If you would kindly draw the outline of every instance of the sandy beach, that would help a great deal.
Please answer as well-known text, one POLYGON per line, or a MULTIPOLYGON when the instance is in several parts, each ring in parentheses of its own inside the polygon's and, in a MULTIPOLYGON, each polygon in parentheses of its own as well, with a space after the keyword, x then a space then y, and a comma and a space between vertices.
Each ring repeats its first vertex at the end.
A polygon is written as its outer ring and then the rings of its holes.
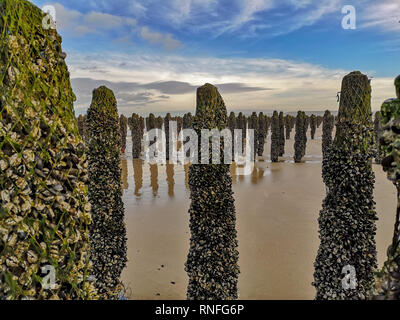
MULTIPOLYGON (((258 161, 252 176, 233 176, 240 258, 239 299, 314 299, 315 291, 311 284, 313 280, 313 265, 319 243, 317 218, 326 192, 321 176, 321 132, 320 127, 315 140, 308 139, 305 163, 297 164, 293 163, 293 139, 286 142, 286 151, 281 163, 269 163, 270 140, 267 142, 263 158, 258 161)), ((189 247, 189 221, 188 210, 190 202, 186 181, 186 172, 184 166, 150 166, 139 160, 133 161, 128 153, 131 148, 130 136, 128 142, 126 159, 122 160, 123 168, 124 199, 128 237, 128 252, 129 262, 121 277, 128 289, 129 299, 186 299, 187 276, 184 267, 189 247)), ((379 220, 377 224, 378 229, 376 238, 379 266, 384 262, 387 247, 391 241, 396 207, 396 192, 379 165, 373 165, 376 176, 375 198, 379 220)))

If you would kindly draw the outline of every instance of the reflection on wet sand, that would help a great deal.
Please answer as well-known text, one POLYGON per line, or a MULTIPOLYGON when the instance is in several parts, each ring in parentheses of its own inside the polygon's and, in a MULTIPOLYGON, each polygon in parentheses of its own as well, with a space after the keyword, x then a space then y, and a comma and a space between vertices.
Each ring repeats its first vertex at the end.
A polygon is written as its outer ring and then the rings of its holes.
POLYGON ((154 164, 150 165, 151 182, 151 186, 153 191, 153 196, 156 197, 157 195, 159 186, 158 181, 158 166, 157 164, 154 164))
POLYGON ((172 164, 168 162, 166 165, 166 169, 168 188, 168 193, 169 197, 173 198, 174 196, 174 184, 175 186, 174 177, 174 164, 172 164))
POLYGON ((230 167, 230 172, 232 179, 232 183, 235 184, 237 183, 237 179, 236 168, 236 163, 232 163, 230 167))
POLYGON ((186 164, 184 165, 185 177, 185 185, 187 190, 189 190, 189 168, 190 164, 186 164))
MULTIPOLYGON (((239 175, 244 168, 235 164, 231 165, 231 173, 234 186, 239 246, 239 263, 241 270, 239 278, 239 299, 314 299, 315 291, 311 285, 314 269, 313 265, 319 244, 318 233, 318 217, 325 194, 325 190, 321 175, 321 139, 309 140, 308 147, 307 163, 293 164, 293 139, 286 141, 287 152, 284 162, 270 163, 268 149, 263 160, 256 163, 253 171, 247 176, 239 175)), ((153 167, 141 160, 134 160, 132 164, 128 161, 128 172, 129 191, 124 193, 125 214, 128 234, 128 264, 123 273, 123 280, 132 293, 128 298, 135 299, 186 299, 187 277, 184 266, 189 248, 190 235, 188 210, 190 205, 188 186, 188 177, 189 165, 176 165, 153 167), (157 197, 152 196, 156 189, 157 197)), ((391 213, 396 211, 396 190, 388 180, 381 166, 374 166, 376 175, 375 196, 379 218, 376 235, 379 266, 386 260, 386 248, 392 240, 394 218, 391 213)), ((323 133, 319 130, 319 137, 323 133)))
POLYGON ((128 190, 129 186, 128 181, 128 167, 126 158, 121 160, 122 168, 122 176, 121 176, 123 188, 124 190, 128 190))
POLYGON ((142 188, 143 184, 143 161, 140 159, 133 159, 134 177, 135 186, 135 190, 134 194, 138 197, 141 196, 140 189, 142 188))
MULTIPOLYGON (((158 169, 164 167, 155 164, 151 165, 144 164, 143 160, 139 159, 133 159, 134 186, 135 184, 134 192, 135 196, 140 198, 144 194, 140 191, 143 187, 143 166, 148 167, 150 172, 149 181, 150 179, 150 185, 154 197, 158 196, 160 190, 159 181, 164 179, 163 174, 163 168, 160 173, 158 169)), ((187 191, 189 191, 189 170, 190 164, 183 165, 176 165, 169 162, 165 165, 165 180, 167 183, 167 188, 165 189, 162 186, 161 190, 165 190, 168 194, 169 198, 174 198, 175 194, 175 188, 177 184, 182 184, 179 180, 175 181, 175 177, 176 171, 180 172, 184 171, 184 178, 179 175, 178 178, 184 179, 184 185, 187 191)), ((255 166, 249 179, 251 179, 251 183, 256 185, 264 178, 264 168, 256 165, 255 166)), ((232 183, 236 184, 240 181, 246 181, 246 176, 239 175, 237 163, 232 163, 230 167, 230 171, 232 179, 232 183)), ((122 160, 122 182, 125 190, 129 190, 129 185, 128 181, 129 177, 128 173, 128 165, 126 160, 122 160)), ((244 169, 240 167, 242 171, 244 169)))

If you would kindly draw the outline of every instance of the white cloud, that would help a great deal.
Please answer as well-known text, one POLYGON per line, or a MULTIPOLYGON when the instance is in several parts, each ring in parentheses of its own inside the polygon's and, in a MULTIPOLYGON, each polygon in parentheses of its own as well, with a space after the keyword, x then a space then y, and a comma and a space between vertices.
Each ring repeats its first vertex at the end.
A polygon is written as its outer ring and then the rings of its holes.
MULTIPOLYGON (((193 111, 195 106, 195 88, 191 91, 186 89, 181 93, 168 93, 169 99, 158 99, 162 91, 163 84, 157 85, 146 85, 158 81, 167 83, 171 89, 171 80, 178 81, 177 85, 184 85, 188 88, 200 86, 207 82, 215 84, 227 84, 219 88, 230 110, 259 110, 278 109, 287 111, 308 110, 323 110, 327 108, 337 110, 336 94, 340 89, 342 77, 352 70, 335 70, 316 65, 279 59, 248 59, 240 58, 230 59, 208 58, 190 58, 174 55, 165 56, 143 55, 104 54, 87 56, 71 52, 68 61, 72 78, 88 78, 96 80, 105 80, 121 84, 115 85, 126 87, 125 83, 137 83, 138 92, 132 92, 134 98, 145 94, 146 100, 141 105, 145 108, 143 112, 159 112, 188 110, 193 111), (258 89, 249 91, 231 90, 235 86, 240 89, 239 84, 258 89), (267 90, 258 90, 263 87, 267 90)), ((393 79, 385 78, 376 78, 372 80, 373 86, 373 109, 378 110, 383 101, 394 95, 393 79)), ((127 112, 133 112, 137 107, 130 107, 126 98, 130 96, 124 95, 125 100, 119 100, 119 104, 127 112)), ((75 106, 83 110, 88 107, 88 103, 75 106)))
POLYGON ((56 12, 57 30, 69 32, 74 36, 81 36, 85 34, 101 32, 107 30, 114 30, 123 27, 132 27, 136 26, 137 22, 135 19, 128 17, 123 17, 92 11, 86 14, 83 14, 75 10, 68 9, 58 3, 50 3, 50 5, 55 6, 56 12))
POLYGON ((174 50, 180 48, 182 45, 178 40, 174 39, 172 35, 170 34, 165 34, 157 32, 152 31, 147 27, 142 27, 141 30, 140 34, 142 38, 148 41, 153 44, 157 44, 162 45, 165 49, 170 50, 174 50))

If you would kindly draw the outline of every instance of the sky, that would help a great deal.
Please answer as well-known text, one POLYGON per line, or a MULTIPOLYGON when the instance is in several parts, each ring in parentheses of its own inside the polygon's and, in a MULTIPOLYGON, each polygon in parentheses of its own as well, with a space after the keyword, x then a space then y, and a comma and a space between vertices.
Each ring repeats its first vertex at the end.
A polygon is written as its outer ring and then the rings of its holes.
POLYGON ((292 112, 299 110, 312 111, 329 109, 334 111, 338 109, 337 97, 343 76, 357 69, 372 78, 372 110, 378 110, 385 99, 395 96, 393 81, 400 72, 400 0, 170 0, 61 0, 57 2, 32 0, 40 8, 51 4, 55 9, 57 29, 63 38, 63 49, 67 54, 67 63, 70 71, 73 88, 76 95, 75 109, 76 115, 85 113, 91 102, 92 89, 104 84, 115 92, 120 113, 130 116, 134 112, 145 115, 151 112, 159 114, 195 111, 195 89, 207 82, 216 85, 223 97, 229 111, 250 111, 277 110, 292 112), (342 10, 347 4, 355 8, 355 29, 344 29, 341 22, 349 12, 342 10))

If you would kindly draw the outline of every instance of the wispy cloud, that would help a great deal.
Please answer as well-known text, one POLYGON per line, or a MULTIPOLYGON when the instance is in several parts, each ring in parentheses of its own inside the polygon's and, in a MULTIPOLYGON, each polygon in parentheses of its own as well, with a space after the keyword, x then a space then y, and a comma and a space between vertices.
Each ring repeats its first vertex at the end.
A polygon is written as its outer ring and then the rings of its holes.
POLYGON ((364 6, 360 17, 362 22, 360 27, 365 28, 378 28, 383 31, 394 32, 399 34, 400 30, 400 1, 396 0, 382 0, 371 2, 368 6, 364 6))
POLYGON ((48 3, 54 6, 56 10, 57 28, 59 31, 67 33, 73 37, 81 37, 88 34, 101 34, 107 31, 113 32, 113 35, 118 37, 113 42, 129 42, 133 36, 138 36, 152 44, 159 45, 168 50, 174 50, 182 47, 182 43, 169 33, 163 33, 151 30, 146 26, 139 26, 136 18, 121 16, 95 11, 91 11, 87 13, 82 13, 76 10, 69 9, 58 3, 48 3))

